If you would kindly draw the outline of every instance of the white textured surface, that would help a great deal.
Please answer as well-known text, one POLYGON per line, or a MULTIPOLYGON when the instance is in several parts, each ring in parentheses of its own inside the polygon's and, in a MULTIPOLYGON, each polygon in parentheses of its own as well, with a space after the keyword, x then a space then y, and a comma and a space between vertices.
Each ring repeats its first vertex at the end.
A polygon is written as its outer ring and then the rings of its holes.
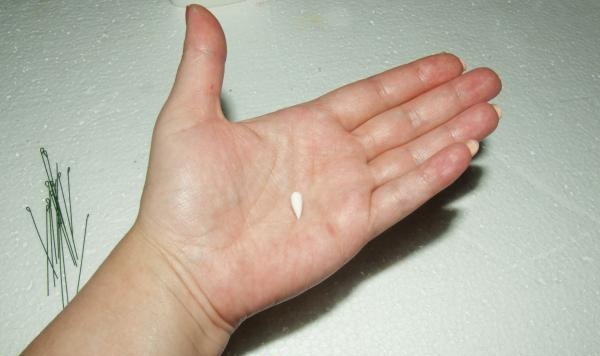
POLYGON ((227 5, 239 2, 244 0, 170 0, 172 4, 176 5, 177 6, 184 7, 190 4, 200 4, 207 7, 220 6, 227 5))
MULTIPOLYGON (((498 100, 505 114, 497 133, 486 142, 473 168, 453 188, 371 244, 355 260, 323 284, 292 301, 269 310, 246 322, 232 339, 228 355, 256 355, 590 355, 600 353, 600 268, 599 219, 600 83, 600 1, 482 1, 390 1, 251 0, 215 9, 230 42, 224 97, 230 118, 243 119, 308 99, 338 85, 433 52, 450 51, 462 56, 470 67, 485 65, 495 68, 504 80, 504 92, 498 100)), ((84 278, 88 278, 133 221, 141 191, 153 122, 168 92, 178 60, 183 32, 183 11, 164 1, 20 0, 0 3, 0 127, 2 179, 0 217, 2 227, 0 314, 0 354, 17 354, 59 310, 59 299, 45 297, 44 260, 24 208, 27 203, 40 215, 43 171, 38 155, 39 146, 47 147, 52 159, 72 165, 73 189, 80 228, 86 211, 91 213, 84 278)))

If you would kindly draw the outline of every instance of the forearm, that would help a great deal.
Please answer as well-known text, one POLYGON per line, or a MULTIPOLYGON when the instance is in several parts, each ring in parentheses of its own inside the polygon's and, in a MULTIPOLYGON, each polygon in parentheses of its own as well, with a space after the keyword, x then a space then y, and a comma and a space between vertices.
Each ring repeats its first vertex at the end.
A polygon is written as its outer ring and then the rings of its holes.
POLYGON ((192 297, 159 251, 146 242, 134 229, 123 239, 79 294, 24 351, 24 355, 211 355, 218 355, 226 345, 231 330, 216 326, 198 301, 192 297))

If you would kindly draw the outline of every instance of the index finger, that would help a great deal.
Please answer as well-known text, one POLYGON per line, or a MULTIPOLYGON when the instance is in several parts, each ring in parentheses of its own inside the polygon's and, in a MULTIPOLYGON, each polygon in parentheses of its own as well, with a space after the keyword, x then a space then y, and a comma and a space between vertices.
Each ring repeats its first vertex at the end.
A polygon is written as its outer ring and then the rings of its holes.
POLYGON ((312 102, 334 116, 349 131, 354 129, 366 121, 378 114, 401 104, 435 87, 459 76, 465 69, 462 61, 454 55, 446 53, 435 54, 347 85, 328 93, 312 102))

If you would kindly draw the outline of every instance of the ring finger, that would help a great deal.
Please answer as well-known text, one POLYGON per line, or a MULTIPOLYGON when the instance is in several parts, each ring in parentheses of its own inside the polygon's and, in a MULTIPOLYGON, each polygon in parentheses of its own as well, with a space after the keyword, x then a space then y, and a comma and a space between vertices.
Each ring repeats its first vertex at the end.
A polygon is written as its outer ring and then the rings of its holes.
POLYGON ((372 160, 369 164, 373 173, 376 186, 380 186, 410 171, 446 147, 457 142, 465 142, 471 139, 480 141, 494 131, 497 126, 500 113, 500 109, 493 105, 483 103, 470 108, 443 125, 407 144, 387 151, 372 160))
POLYGON ((402 145, 416 138, 441 125, 468 108, 479 103, 486 102, 496 96, 501 88, 500 80, 494 72, 488 69, 480 68, 463 75, 420 96, 404 104, 383 113, 366 122, 352 132, 365 149, 369 161, 386 151, 402 145))

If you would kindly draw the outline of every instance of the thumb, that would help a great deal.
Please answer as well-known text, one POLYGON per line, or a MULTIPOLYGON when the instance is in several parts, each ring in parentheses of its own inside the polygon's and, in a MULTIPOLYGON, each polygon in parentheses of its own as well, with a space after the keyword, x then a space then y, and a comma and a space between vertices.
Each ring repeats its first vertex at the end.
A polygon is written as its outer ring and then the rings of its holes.
POLYGON ((185 38, 182 58, 177 73, 174 85, 168 100, 180 110, 191 109, 197 119, 223 117, 220 104, 220 96, 223 80, 225 60, 227 52, 224 33, 217 19, 204 7, 197 5, 191 5, 186 8, 186 24, 187 28, 185 38))

